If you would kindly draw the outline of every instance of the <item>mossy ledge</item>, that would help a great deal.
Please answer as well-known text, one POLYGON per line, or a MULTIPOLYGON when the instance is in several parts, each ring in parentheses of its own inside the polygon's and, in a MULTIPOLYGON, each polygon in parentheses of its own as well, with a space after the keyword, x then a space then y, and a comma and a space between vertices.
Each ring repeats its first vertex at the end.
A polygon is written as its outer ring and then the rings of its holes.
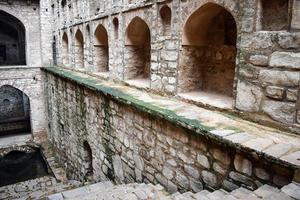
MULTIPOLYGON (((242 151, 252 155, 256 155, 256 157, 261 157, 274 163, 289 167, 291 167, 295 169, 299 169, 299 166, 293 164, 285 161, 281 159, 276 158, 261 151, 246 147, 241 144, 230 141, 220 136, 210 133, 210 131, 218 129, 218 127, 211 127, 204 125, 198 120, 189 119, 185 117, 177 115, 174 111, 167 109, 162 108, 158 106, 143 101, 138 99, 131 95, 125 93, 117 89, 102 84, 103 80, 84 74, 81 76, 74 72, 62 68, 54 67, 43 67, 42 70, 46 72, 83 86, 93 91, 99 92, 104 95, 111 98, 115 101, 131 106, 141 111, 149 114, 154 117, 158 117, 166 120, 176 125, 183 127, 208 139, 211 139, 223 146, 232 147, 238 151, 242 151)), ((241 132, 238 127, 236 127, 237 133, 241 132)), ((234 128, 230 126, 228 127, 234 128)))

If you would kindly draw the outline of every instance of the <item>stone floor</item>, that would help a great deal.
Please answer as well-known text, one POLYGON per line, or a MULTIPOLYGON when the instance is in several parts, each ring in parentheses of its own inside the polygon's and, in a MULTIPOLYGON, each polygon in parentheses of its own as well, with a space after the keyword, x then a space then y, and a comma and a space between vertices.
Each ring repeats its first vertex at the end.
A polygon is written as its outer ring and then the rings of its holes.
POLYGON ((291 166, 300 170, 300 136, 299 136, 244 120, 240 118, 216 111, 212 111, 177 99, 165 97, 148 93, 142 90, 107 81, 102 81, 98 78, 81 73, 59 68, 47 68, 46 71, 74 80, 79 84, 85 85, 92 89, 111 95, 123 103, 129 104, 150 113, 164 118, 194 131, 199 134, 204 135, 237 148, 243 149, 247 151, 252 151, 259 155, 263 155, 268 158, 285 165, 291 166))
POLYGON ((61 182, 57 181, 54 177, 50 176, 45 176, 40 178, 39 178, 22 182, 11 185, 0 187, 0 199, 3 200, 12 200, 16 199, 23 200, 36 200, 41 199, 47 196, 48 195, 67 190, 77 187, 79 187, 81 183, 76 181, 61 182))

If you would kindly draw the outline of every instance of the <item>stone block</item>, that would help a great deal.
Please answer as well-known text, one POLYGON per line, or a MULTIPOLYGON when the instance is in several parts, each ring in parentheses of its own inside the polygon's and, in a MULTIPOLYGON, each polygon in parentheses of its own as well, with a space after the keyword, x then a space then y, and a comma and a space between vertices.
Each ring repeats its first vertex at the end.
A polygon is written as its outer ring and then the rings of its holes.
POLYGON ((192 177, 196 179, 198 179, 200 175, 198 170, 195 168, 189 165, 184 165, 184 169, 186 173, 187 171, 187 175, 188 174, 192 177))
POLYGON ((286 97, 288 101, 296 102, 297 100, 297 95, 298 91, 293 89, 288 89, 286 92, 286 97))
POLYGON ((162 173, 167 179, 171 180, 174 176, 175 172, 169 168, 165 166, 164 165, 162 172, 162 173))
POLYGON ((281 157, 281 159, 285 160, 286 161, 295 165, 300 166, 300 158, 299 160, 300 156, 300 151, 297 151, 290 153, 281 157))
POLYGON ((244 144, 243 142, 243 145, 249 148, 253 149, 257 151, 261 151, 272 145, 274 143, 271 139, 261 138, 256 138, 245 142, 244 144))
POLYGON ((282 32, 278 34, 278 42, 280 47, 286 49, 293 49, 300 48, 300 33, 298 32, 293 33, 289 32, 282 32))
POLYGON ((255 175, 259 178, 266 181, 270 179, 270 175, 265 169, 259 168, 255 168, 254 171, 255 175))
POLYGON ((201 173, 202 179, 205 183, 212 187, 216 187, 218 183, 217 176, 214 174, 208 171, 204 170, 201 173))
POLYGON ((289 151, 290 151, 293 146, 291 144, 287 144, 281 143, 280 144, 276 144, 272 145, 263 151, 265 153, 274 157, 278 158, 282 156, 288 152, 289 151))
POLYGON ((296 111, 295 104, 293 103, 276 101, 268 100, 267 100, 263 102, 262 107, 262 111, 265 113, 273 119, 280 122, 287 123, 293 123, 295 118, 296 111))
POLYGON ((275 86, 267 86, 266 89, 266 94, 267 96, 272 98, 275 99, 282 100, 284 96, 284 88, 275 86))
POLYGON ((300 53, 286 52, 273 52, 270 58, 270 63, 269 65, 273 67, 282 67, 290 69, 300 69, 300 53))
POLYGON ((220 149, 215 148, 211 150, 210 151, 212 155, 216 160, 221 162, 222 163, 226 165, 230 164, 230 160, 231 161, 229 154, 227 153, 229 152, 223 151, 220 149))
POLYGON ((234 162, 234 166, 237 171, 245 174, 251 176, 252 172, 252 163, 247 159, 246 159, 240 155, 236 154, 238 155, 235 155, 234 162))
POLYGON ((210 168, 210 164, 208 158, 204 155, 199 154, 198 156, 197 154, 197 162, 202 166, 208 169, 210 168))
POLYGON ((253 192, 259 197, 264 198, 271 195, 272 194, 281 192, 280 191, 280 190, 276 188, 272 187, 268 185, 264 185, 262 186, 253 192))
POLYGON ((289 185, 285 186, 281 189, 282 191, 283 192, 289 196, 297 200, 300 200, 300 185, 296 183, 290 183, 289 185))
POLYGON ((259 81, 263 84, 270 84, 280 86, 293 87, 297 87, 300 77, 300 73, 298 72, 279 71, 273 70, 261 70, 259 76, 259 81))
POLYGON ((250 56, 249 60, 251 64, 258 66, 267 66, 269 63, 269 58, 267 56, 263 55, 254 55, 250 56))
POLYGON ((203 186, 202 182, 194 179, 190 179, 190 185, 194 193, 195 192, 196 193, 202 191, 203 190, 203 186))
POLYGON ((243 81, 239 81, 237 87, 236 107, 237 109, 245 111, 253 112, 257 112, 259 109, 260 104, 263 96, 263 93, 260 87, 259 87, 243 81))

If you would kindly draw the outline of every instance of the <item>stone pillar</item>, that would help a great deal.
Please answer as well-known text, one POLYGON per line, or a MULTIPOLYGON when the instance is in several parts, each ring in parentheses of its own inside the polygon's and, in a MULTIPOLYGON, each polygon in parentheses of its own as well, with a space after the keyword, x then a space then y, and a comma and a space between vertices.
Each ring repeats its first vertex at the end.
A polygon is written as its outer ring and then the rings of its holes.
POLYGON ((52 31, 51 23, 52 21, 51 8, 50 1, 48 0, 41 0, 40 3, 40 13, 41 41, 41 47, 42 61, 42 65, 46 65, 46 66, 52 63, 53 63, 52 58, 53 58, 52 51, 52 40, 53 42, 52 31))
POLYGON ((299 30, 300 32, 300 0, 294 0, 293 5, 292 18, 291 25, 291 29, 294 30, 299 30))

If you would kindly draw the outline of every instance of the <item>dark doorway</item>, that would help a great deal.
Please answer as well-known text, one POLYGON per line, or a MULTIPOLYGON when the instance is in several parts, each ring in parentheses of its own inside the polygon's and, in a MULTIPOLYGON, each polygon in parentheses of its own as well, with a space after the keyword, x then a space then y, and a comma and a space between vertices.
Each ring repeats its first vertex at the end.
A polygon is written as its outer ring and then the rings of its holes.
POLYGON ((30 104, 29 99, 27 95, 21 91, 13 87, 8 85, 3 85, 5 86, 0 87, 0 136, 10 134, 14 134, 27 133, 31 132, 30 119, 30 104))
POLYGON ((0 11, 0 66, 9 65, 24 65, 26 64, 25 53, 25 29, 23 25, 18 19, 11 15, 3 11, 0 11))

